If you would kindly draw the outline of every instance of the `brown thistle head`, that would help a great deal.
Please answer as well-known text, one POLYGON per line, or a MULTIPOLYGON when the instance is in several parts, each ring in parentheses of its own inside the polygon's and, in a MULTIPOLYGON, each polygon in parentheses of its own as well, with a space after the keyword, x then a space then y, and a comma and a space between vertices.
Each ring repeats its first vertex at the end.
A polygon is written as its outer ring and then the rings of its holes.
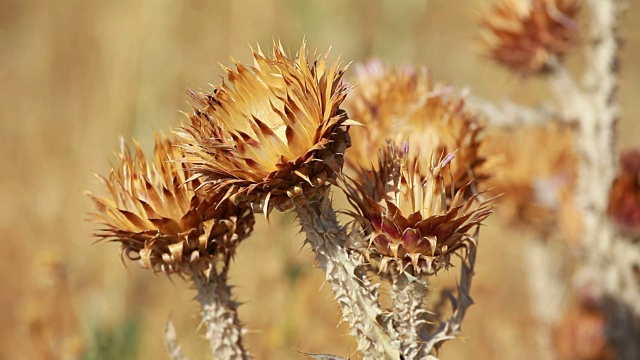
POLYGON ((186 161, 206 188, 225 192, 234 204, 251 206, 254 211, 267 213, 274 207, 283 211, 325 190, 341 173, 344 150, 351 145, 346 126, 354 124, 340 106, 350 88, 341 81, 345 68, 339 68, 338 63, 328 65, 326 57, 309 59, 304 42, 296 58, 287 56, 281 45, 275 45, 272 56, 266 56, 261 50, 253 51, 254 65, 248 66, 236 63, 236 70, 225 68, 228 80, 214 90, 213 94, 191 93, 199 107, 189 116, 191 124, 179 134, 185 139, 186 161))
POLYGON ((483 28, 482 44, 488 56, 498 63, 521 75, 530 75, 548 72, 551 68, 553 59, 560 59, 566 54, 575 39, 577 30, 576 19, 579 9, 579 0, 498 0, 491 10, 484 14, 479 23, 483 28))
MULTIPOLYGON (((442 155, 455 152, 456 161, 450 165, 454 183, 460 185, 467 183, 474 178, 478 181, 483 176, 476 171, 483 160, 477 153, 481 143, 479 135, 484 126, 482 120, 475 114, 465 108, 464 100, 450 96, 452 89, 442 86, 434 86, 426 69, 416 69, 409 67, 395 69, 386 67, 374 60, 357 68, 357 85, 345 102, 345 106, 351 117, 366 125, 351 129, 353 147, 348 151, 347 164, 352 170, 359 172, 361 167, 375 166, 378 160, 374 157, 378 149, 384 147, 387 140, 407 141, 412 145, 409 156, 426 161, 423 165, 428 167, 427 160, 432 153, 442 155)), ((446 181, 449 186, 451 181, 447 177, 446 181)))
POLYGON ((607 337, 608 333, 608 327, 606 314, 601 308, 589 304, 579 303, 571 303, 554 329, 554 333, 553 340, 558 358, 562 360, 577 359, 587 359, 612 360, 616 358, 613 345, 607 337))
POLYGON ((557 233, 559 227, 563 238, 577 241, 581 231, 580 217, 574 203, 574 189, 576 185, 577 169, 577 157, 573 150, 574 142, 573 129, 568 125, 552 123, 544 126, 531 125, 515 129, 500 130, 488 135, 486 145, 483 149, 483 155, 490 159, 485 165, 485 171, 494 175, 482 185, 493 189, 492 192, 501 194, 497 214, 502 220, 512 226, 536 231, 544 235, 557 233))
POLYGON ((362 253, 381 274, 390 271, 403 271, 410 265, 415 273, 433 273, 449 265, 451 255, 460 249, 474 245, 473 231, 493 210, 488 201, 479 201, 477 194, 467 199, 464 194, 469 184, 465 184, 453 194, 448 194, 444 179, 454 155, 450 154, 437 162, 431 161, 429 168, 424 168, 417 162, 417 158, 409 156, 408 145, 404 144, 402 149, 390 141, 380 150, 378 168, 366 171, 359 177, 360 181, 352 181, 346 185, 346 192, 356 211, 348 213, 354 217, 357 229, 363 229, 365 242, 355 241, 353 245, 354 250, 362 253), (389 268, 390 264, 396 265, 389 268))
POLYGON ((251 233, 254 223, 253 213, 249 210, 237 207, 223 198, 223 193, 195 191, 199 184, 198 180, 185 183, 190 173, 180 161, 184 155, 182 149, 174 144, 176 140, 157 135, 152 163, 148 163, 137 142, 133 155, 123 141, 116 165, 111 170, 109 178, 97 177, 108 190, 108 195, 101 197, 88 193, 98 210, 92 216, 92 220, 105 226, 95 236, 121 243, 121 255, 139 262, 142 267, 156 272, 192 274, 199 271, 205 274, 217 264, 227 266, 238 244, 251 233))
POLYGON ((610 193, 608 212, 614 223, 624 232, 630 235, 635 236, 640 235, 640 149, 629 149, 624 151, 620 155, 620 167, 610 193))

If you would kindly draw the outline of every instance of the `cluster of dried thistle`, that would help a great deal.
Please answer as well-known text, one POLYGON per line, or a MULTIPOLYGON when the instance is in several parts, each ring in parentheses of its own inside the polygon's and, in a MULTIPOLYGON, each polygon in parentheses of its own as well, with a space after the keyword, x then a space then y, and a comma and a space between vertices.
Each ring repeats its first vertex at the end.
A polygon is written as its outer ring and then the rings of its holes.
MULTIPOLYGON (((273 209, 294 212, 334 294, 365 358, 414 359, 431 357, 444 341, 457 337, 467 307, 480 226, 493 210, 493 196, 503 192, 504 216, 511 222, 547 229, 565 221, 566 238, 579 237, 570 204, 576 173, 576 160, 569 150, 573 138, 565 125, 527 129, 514 140, 514 132, 487 134, 487 121, 448 86, 434 84, 427 70, 413 67, 392 68, 375 61, 356 66, 355 77, 346 80, 347 68, 327 61, 327 56, 309 56, 304 43, 295 57, 276 44, 270 54, 253 50, 253 65, 236 64, 234 69, 225 68, 227 79, 210 93, 187 91, 194 105, 186 123, 171 136, 157 135, 153 158, 148 161, 137 143, 132 151, 124 143, 109 177, 98 177, 109 191, 106 196, 90 195, 96 204, 95 221, 105 226, 96 236, 121 243, 121 257, 137 261, 146 269, 188 278, 196 286, 212 354, 217 359, 249 359, 227 275, 238 246, 251 235, 256 213, 268 218, 273 209), (461 260, 458 292, 452 296, 453 313, 446 320, 427 311, 425 300, 431 276, 448 267, 457 257, 461 260), (344 191, 351 207, 342 210, 351 221, 342 224, 335 214, 330 189, 334 187, 344 191), (378 293, 380 283, 391 284, 391 307, 382 307, 378 293), (545 153, 521 153, 527 142, 545 147, 545 153), (569 212, 563 217, 553 209, 569 212)), ((481 21, 486 29, 484 43, 491 57, 520 75, 548 74, 567 51, 575 38, 577 2, 570 0, 502 0, 481 21)), ((169 339, 172 358, 184 358, 178 346, 169 339)), ((309 354, 319 359, 330 355, 309 354)))

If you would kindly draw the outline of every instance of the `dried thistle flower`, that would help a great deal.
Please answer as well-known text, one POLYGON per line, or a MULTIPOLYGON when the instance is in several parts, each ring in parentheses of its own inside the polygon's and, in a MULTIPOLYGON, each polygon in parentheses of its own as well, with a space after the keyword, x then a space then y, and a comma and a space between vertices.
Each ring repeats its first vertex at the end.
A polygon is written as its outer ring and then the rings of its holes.
MULTIPOLYGON (((366 126, 351 129, 353 147, 348 151, 347 164, 357 172, 363 166, 375 165, 378 160, 374 158, 379 148, 384 147, 387 139, 398 142, 407 141, 412 144, 410 157, 416 157, 427 160, 430 153, 445 154, 456 152, 456 162, 451 164, 454 184, 465 184, 474 178, 478 180, 483 177, 477 170, 484 160, 477 154, 481 143, 479 135, 484 126, 477 115, 465 109, 464 100, 447 95, 452 92, 451 88, 432 84, 427 69, 416 69, 409 66, 397 69, 385 67, 378 61, 374 60, 357 67, 356 86, 345 102, 345 106, 351 117, 366 126)), ((451 179, 445 179, 448 185, 451 179)))
POLYGON ((226 265, 235 252, 237 245, 251 233, 254 221, 251 211, 237 207, 229 202, 222 200, 223 193, 196 191, 200 181, 185 182, 190 174, 181 160, 184 155, 182 149, 175 145, 175 140, 162 136, 156 136, 153 162, 148 164, 139 144, 135 144, 135 154, 122 142, 117 165, 112 168, 109 179, 97 176, 109 191, 107 196, 99 197, 89 193, 97 209, 92 220, 107 226, 95 235, 101 239, 108 239, 121 243, 121 255, 139 262, 142 267, 156 272, 193 274, 206 273, 219 261, 226 265))
POLYGON ((191 124, 180 133, 186 141, 184 147, 188 155, 186 160, 206 187, 217 191, 224 189, 226 196, 239 205, 248 204, 257 212, 264 212, 265 216, 274 207, 280 210, 290 209, 297 201, 303 202, 315 193, 321 193, 341 173, 344 151, 351 143, 345 126, 354 124, 340 106, 350 88, 341 79, 346 68, 339 68, 339 64, 327 65, 327 55, 310 61, 304 42, 295 59, 286 55, 281 45, 274 45, 273 56, 267 57, 260 49, 253 51, 254 65, 248 66, 236 63, 236 70, 225 68, 229 80, 209 94, 191 92, 192 97, 201 108, 189 116, 191 124))
POLYGON ((536 231, 545 234, 553 233, 560 229, 562 237, 577 242, 581 232, 580 215, 573 201, 577 175, 577 158, 573 150, 573 134, 571 126, 554 123, 543 126, 526 126, 516 129, 499 130, 489 135, 486 142, 487 146, 483 148, 483 155, 490 159, 484 166, 486 172, 494 175, 483 184, 487 188, 493 188, 492 192, 502 194, 497 214, 504 222, 512 226, 536 231))
POLYGON ((620 158, 620 169, 611 189, 608 211, 609 215, 620 229, 631 235, 640 235, 640 150, 636 149, 631 149, 621 153, 620 158))
POLYGON ((499 0, 490 11, 485 14, 479 22, 484 29, 482 42, 489 57, 498 63, 521 75, 528 75, 548 72, 551 68, 551 63, 554 58, 561 58, 566 54, 575 38, 577 29, 576 20, 579 8, 579 1, 575 0, 499 0))
POLYGON ((346 186, 347 194, 357 212, 349 212, 354 218, 358 227, 364 229, 366 243, 353 245, 354 249, 360 252, 382 273, 388 272, 390 263, 398 265, 389 270, 402 272, 410 265, 416 273, 432 273, 449 265, 451 254, 462 248, 473 245, 475 239, 468 233, 483 221, 492 211, 488 201, 479 201, 477 194, 465 200, 466 183, 454 194, 447 194, 444 178, 446 170, 454 156, 450 154, 424 170, 414 158, 409 157, 409 149, 405 142, 402 150, 392 142, 388 142, 385 148, 380 150, 378 169, 363 172, 360 182, 353 181, 346 186))
POLYGON ((557 353, 559 359, 567 360, 574 359, 587 360, 591 359, 606 360, 611 360, 616 358, 614 350, 607 338, 607 323, 606 314, 600 309, 596 307, 583 304, 571 304, 569 309, 565 312, 564 316, 558 324, 553 338, 557 353))

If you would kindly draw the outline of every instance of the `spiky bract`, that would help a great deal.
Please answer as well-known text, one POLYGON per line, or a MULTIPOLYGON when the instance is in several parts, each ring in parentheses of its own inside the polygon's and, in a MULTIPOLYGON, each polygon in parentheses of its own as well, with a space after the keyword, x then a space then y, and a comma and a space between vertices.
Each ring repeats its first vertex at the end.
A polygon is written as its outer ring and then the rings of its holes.
POLYGON ((410 158, 406 143, 402 149, 390 141, 379 153, 379 163, 377 169, 366 171, 359 177, 360 181, 353 181, 347 184, 346 188, 349 199, 356 208, 356 212, 349 212, 354 218, 358 228, 363 229, 365 242, 352 244, 356 251, 360 251, 380 272, 395 271, 403 271, 410 265, 416 273, 432 273, 449 264, 451 254, 462 248, 473 244, 472 230, 484 220, 492 211, 491 204, 478 200, 478 194, 466 199, 464 195, 469 184, 462 185, 459 190, 452 194, 448 194, 444 179, 453 155, 451 154, 436 162, 431 159, 429 167, 425 168, 419 165, 416 158, 410 158), (396 266, 389 268, 393 262, 396 266))
MULTIPOLYGON (((417 157, 425 161, 425 167, 431 153, 442 155, 456 152, 456 162, 450 166, 454 183, 465 184, 473 178, 479 180, 483 176, 476 171, 483 159, 477 155, 481 143, 479 135, 484 126, 482 120, 474 113, 465 108, 463 99, 451 96, 452 89, 442 86, 434 86, 426 69, 415 69, 409 66, 402 68, 389 68, 374 60, 357 68, 357 85, 345 102, 345 106, 351 117, 366 126, 351 129, 353 147, 348 151, 347 164, 357 172, 363 166, 376 165, 377 161, 375 157, 379 148, 384 147, 387 139, 398 142, 407 141, 411 144, 411 157, 417 157)), ((445 179, 449 185, 451 179, 445 179)))
POLYGON ((148 164, 140 147, 136 142, 134 155, 123 142, 116 163, 112 168, 108 179, 98 175, 98 178, 108 190, 108 196, 99 197, 89 193, 97 209, 93 216, 93 220, 106 226, 95 235, 101 239, 108 239, 121 243, 121 254, 132 260, 138 260, 142 267, 158 272, 191 274, 195 272, 205 273, 218 263, 228 264, 239 242, 247 237, 252 230, 254 222, 253 213, 222 200, 223 193, 195 191, 199 184, 197 180, 185 183, 190 173, 180 161, 184 155, 182 149, 175 145, 175 140, 162 136, 156 136, 153 161, 148 164))
POLYGON ((191 124, 180 133, 185 140, 186 160, 207 189, 224 190, 234 204, 252 206, 254 211, 267 213, 274 207, 280 210, 291 208, 297 200, 303 202, 317 192, 322 192, 341 173, 344 151, 351 143, 345 126, 352 124, 340 106, 350 88, 341 81, 345 68, 339 68, 339 63, 327 64, 327 56, 310 60, 304 43, 295 58, 286 55, 281 45, 275 45, 272 56, 266 56, 261 50, 253 51, 254 65, 248 66, 236 63, 236 70, 225 68, 228 80, 209 94, 191 92, 192 96, 200 107, 189 116, 191 124))
POLYGON ((562 58, 569 49, 575 38, 577 29, 576 20, 579 8, 579 1, 575 0, 500 0, 481 19, 480 24, 484 28, 482 42, 488 56, 498 63, 521 75, 528 75, 549 72, 554 58, 562 58))

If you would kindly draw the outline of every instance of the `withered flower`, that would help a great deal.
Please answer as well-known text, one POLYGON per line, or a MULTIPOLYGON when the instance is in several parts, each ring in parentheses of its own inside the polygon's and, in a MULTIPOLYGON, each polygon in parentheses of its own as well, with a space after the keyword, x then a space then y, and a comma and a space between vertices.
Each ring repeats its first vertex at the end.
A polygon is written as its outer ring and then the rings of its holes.
POLYGON ((578 359, 585 360, 589 359, 608 360, 612 360, 616 358, 613 346, 607 338, 607 320, 606 315, 599 307, 581 304, 570 304, 563 317, 556 326, 555 333, 553 337, 553 341, 557 352, 558 358, 562 360, 578 359))
POLYGON ((620 158, 620 169, 611 189, 608 212, 614 222, 620 229, 629 234, 635 236, 640 235, 640 149, 630 149, 621 153, 620 158))
POLYGON ((349 199, 357 211, 348 213, 354 217, 357 226, 364 231, 364 243, 355 242, 353 246, 355 250, 360 252, 382 273, 389 271, 403 271, 410 265, 416 273, 432 273, 449 265, 451 255, 459 249, 474 245, 474 239, 471 233, 493 210, 488 201, 481 201, 476 194, 466 200, 464 194, 469 184, 464 184, 455 194, 448 194, 444 179, 449 166, 454 157, 451 153, 435 163, 431 158, 431 166, 425 169, 419 165, 416 158, 410 158, 406 142, 402 150, 392 142, 388 142, 385 148, 381 149, 379 155, 379 164, 376 170, 363 171, 360 182, 353 181, 347 184, 346 191, 349 199), (389 268, 390 263, 397 266, 389 268))
POLYGON ((411 144, 411 156, 427 161, 432 153, 442 155, 455 152, 456 160, 451 166, 454 184, 465 184, 474 178, 478 180, 483 177, 477 170, 484 160, 477 154, 481 143, 479 135, 484 126, 478 115, 465 108, 464 100, 451 95, 453 89, 439 85, 433 85, 427 69, 418 69, 408 66, 401 68, 388 68, 375 60, 357 67, 356 86, 345 102, 345 108, 352 118, 366 125, 351 129, 353 147, 348 150, 347 165, 358 173, 361 166, 375 165, 378 161, 375 157, 379 148, 384 147, 387 139, 398 142, 407 141, 411 144))
POLYGON ((544 235, 557 232, 558 227, 563 238, 576 242, 581 235, 581 226, 579 210, 574 204, 574 192, 577 176, 577 157, 573 150, 574 142, 572 128, 568 125, 553 123, 543 126, 532 125, 514 129, 505 129, 489 134, 486 141, 487 146, 483 148, 483 155, 489 159, 483 170, 494 175, 480 187, 492 188, 494 193, 501 194, 497 214, 502 220, 512 226, 536 231, 544 235))
POLYGON ((575 38, 577 29, 576 20, 579 8, 579 1, 575 0, 498 0, 494 7, 483 16, 479 24, 484 28, 482 42, 489 57, 513 71, 522 75, 529 75, 548 72, 554 58, 560 59, 566 54, 575 38))
POLYGON ((266 56, 261 50, 253 51, 254 65, 250 66, 235 63, 236 70, 225 68, 228 79, 211 94, 190 92, 199 106, 190 117, 191 124, 183 129, 181 135, 186 141, 184 148, 187 154, 186 160, 206 188, 224 192, 237 205, 249 204, 254 211, 267 213, 274 207, 280 210, 290 209, 297 201, 303 202, 315 194, 324 192, 329 184, 341 173, 344 151, 351 144, 346 126, 354 124, 340 106, 350 88, 341 80, 346 68, 339 68, 339 64, 327 65, 327 55, 310 61, 304 43, 295 59, 287 56, 281 45, 274 45, 273 56, 266 56))
POLYGON ((175 140, 162 136, 156 136, 153 162, 148 164, 139 145, 135 144, 135 154, 122 142, 116 165, 112 168, 109 178, 97 177, 109 191, 107 196, 99 197, 89 193, 97 209, 93 216, 93 220, 106 226, 95 235, 99 238, 121 243, 121 255, 139 262, 142 267, 158 272, 192 274, 205 273, 218 263, 227 264, 235 252, 237 245, 251 233, 254 223, 253 212, 237 207, 228 201, 224 201, 222 193, 196 191, 200 181, 185 182, 191 174, 180 160, 184 157, 182 149, 175 145, 175 140))

